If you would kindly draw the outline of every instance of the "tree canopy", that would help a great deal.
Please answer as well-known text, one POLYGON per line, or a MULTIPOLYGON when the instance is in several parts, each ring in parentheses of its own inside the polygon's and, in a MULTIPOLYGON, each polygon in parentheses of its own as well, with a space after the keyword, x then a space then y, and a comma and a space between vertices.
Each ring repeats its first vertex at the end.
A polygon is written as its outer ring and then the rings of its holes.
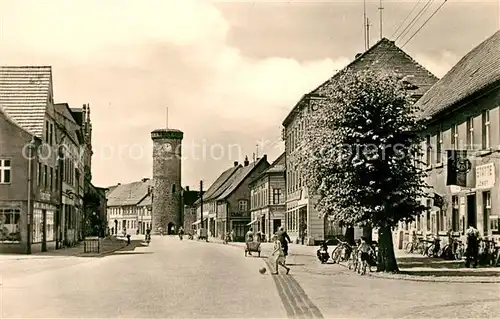
POLYGON ((354 225, 370 225, 376 227, 395 227, 400 220, 410 221, 427 209, 418 199, 426 196, 425 173, 419 164, 422 153, 421 146, 422 138, 420 134, 424 126, 418 119, 414 103, 405 80, 395 74, 367 71, 355 72, 343 71, 326 84, 319 99, 310 100, 308 109, 302 113, 307 126, 298 149, 292 156, 291 161, 297 165, 310 192, 320 197, 316 207, 321 215, 329 215, 336 221, 354 225))

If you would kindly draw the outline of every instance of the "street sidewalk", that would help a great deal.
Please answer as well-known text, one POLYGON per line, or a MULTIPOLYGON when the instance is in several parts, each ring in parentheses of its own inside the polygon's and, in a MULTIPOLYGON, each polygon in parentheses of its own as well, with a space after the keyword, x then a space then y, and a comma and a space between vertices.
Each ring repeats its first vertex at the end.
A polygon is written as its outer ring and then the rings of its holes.
POLYGON ((117 238, 113 236, 103 238, 99 253, 84 253, 84 243, 81 242, 74 246, 56 250, 52 250, 45 252, 40 252, 29 255, 15 254, 4 254, 0 255, 0 260, 10 260, 33 259, 39 259, 59 257, 102 257, 110 254, 114 252, 128 247, 132 249, 140 245, 140 240, 135 238, 131 240, 131 244, 128 246, 126 238, 117 238))
MULTIPOLYGON (((500 267, 489 267, 465 268, 465 261, 447 261, 440 258, 432 258, 416 254, 408 254, 401 250, 396 250, 395 253, 400 271, 400 274, 380 273, 374 272, 370 273, 370 276, 387 279, 395 279, 417 281, 437 282, 500 283, 500 267)), ((300 266, 303 271, 313 273, 320 275, 338 275, 339 272, 349 271, 345 264, 337 265, 330 263, 322 264, 317 260, 316 253, 318 246, 308 246, 296 244, 289 244, 289 256, 286 263, 292 266, 300 266)), ((261 243, 262 255, 267 256, 271 255, 273 243, 261 243)), ((229 242, 228 245, 244 248, 247 244, 239 242, 229 242)), ((223 243, 220 239, 213 238, 208 241, 215 243, 223 243)), ((329 253, 333 251, 334 247, 329 247, 329 253)))

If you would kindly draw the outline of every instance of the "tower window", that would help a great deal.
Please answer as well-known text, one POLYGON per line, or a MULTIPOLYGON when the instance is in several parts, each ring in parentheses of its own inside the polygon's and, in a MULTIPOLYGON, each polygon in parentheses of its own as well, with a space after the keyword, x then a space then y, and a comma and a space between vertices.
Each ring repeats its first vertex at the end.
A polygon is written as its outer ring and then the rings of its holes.
POLYGON ((174 184, 172 184, 172 193, 176 193, 176 185, 174 184))

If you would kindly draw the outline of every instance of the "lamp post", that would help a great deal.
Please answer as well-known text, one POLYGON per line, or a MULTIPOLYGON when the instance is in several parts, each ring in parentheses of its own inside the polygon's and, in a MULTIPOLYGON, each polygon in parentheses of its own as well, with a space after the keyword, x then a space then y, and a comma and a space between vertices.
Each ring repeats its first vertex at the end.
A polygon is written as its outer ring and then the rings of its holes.
POLYGON ((32 196, 32 184, 33 186, 32 177, 32 165, 33 151, 35 147, 35 142, 33 137, 29 144, 28 149, 29 153, 28 160, 28 168, 27 203, 27 229, 26 250, 26 254, 31 254, 31 246, 33 238, 32 237, 33 221, 32 196))
POLYGON ((151 198, 150 212, 151 220, 151 225, 150 230, 152 231, 154 229, 153 220, 153 210, 154 192, 154 187, 150 185, 148 187, 148 194, 151 198))

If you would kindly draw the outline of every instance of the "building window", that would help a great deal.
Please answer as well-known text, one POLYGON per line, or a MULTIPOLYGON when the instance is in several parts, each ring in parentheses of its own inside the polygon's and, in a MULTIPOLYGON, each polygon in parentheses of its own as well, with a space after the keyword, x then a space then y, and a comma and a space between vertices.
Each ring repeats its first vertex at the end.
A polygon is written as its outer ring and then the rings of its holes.
POLYGON ((491 144, 490 137, 491 139, 490 132, 490 114, 489 110, 485 110, 482 114, 482 121, 483 125, 482 126, 482 148, 485 149, 489 149, 491 144))
POLYGON ((37 168, 37 184, 39 187, 42 183, 42 164, 40 163, 38 163, 37 168))
POLYGON ((45 142, 48 143, 49 141, 49 122, 47 121, 45 121, 45 142))
POLYGON ((451 127, 451 144, 453 149, 457 149, 458 145, 458 129, 456 124, 453 124, 451 127))
POLYGON ((176 193, 176 184, 172 184, 172 194, 176 193))
POLYGON ((454 232, 458 232, 459 230, 459 200, 458 196, 452 196, 452 231, 454 232))
POLYGON ((281 189, 277 188, 276 188, 274 189, 273 190, 273 204, 279 204, 281 200, 281 189))
POLYGON ((0 208, 0 229, 2 230, 0 233, 0 242, 13 242, 17 243, 21 241, 20 224, 19 226, 20 220, 20 209, 14 208, 0 208))
POLYGON ((446 211, 445 211, 442 209, 441 208, 438 212, 438 231, 445 231, 446 215, 446 211))
POLYGON ((240 200, 238 204, 239 212, 246 212, 247 210, 247 201, 245 200, 240 200))
POLYGON ((468 117, 467 120, 467 141, 466 139, 468 149, 474 149, 474 134, 473 117, 468 117))
POLYGON ((53 176, 53 169, 51 166, 49 169, 49 189, 52 190, 54 189, 53 176))
POLYGON ((52 124, 50 124, 50 135, 49 137, 50 141, 50 145, 54 145, 54 125, 52 124))
POLYGON ((483 232, 484 236, 488 236, 489 226, 489 221, 491 214, 491 194, 488 190, 487 192, 483 192, 483 232))
POLYGON ((11 182, 11 161, 7 159, 0 159, 0 184, 12 183, 11 182))
POLYGON ((45 189, 48 187, 48 169, 47 165, 44 165, 43 178, 43 185, 45 189))
POLYGON ((442 151, 442 142, 443 144, 442 137, 442 132, 440 129, 437 133, 436 138, 436 163, 439 164, 442 162, 442 156, 443 158, 442 151))
POLYGON ((427 204, 428 210, 426 212, 426 229, 427 231, 431 231, 431 225, 430 210, 432 207, 431 200, 429 199, 427 200, 427 204))
POLYGON ((426 165, 429 166, 432 164, 432 150, 431 141, 431 137, 432 136, 428 135, 426 137, 426 146, 425 144, 426 150, 426 165))

